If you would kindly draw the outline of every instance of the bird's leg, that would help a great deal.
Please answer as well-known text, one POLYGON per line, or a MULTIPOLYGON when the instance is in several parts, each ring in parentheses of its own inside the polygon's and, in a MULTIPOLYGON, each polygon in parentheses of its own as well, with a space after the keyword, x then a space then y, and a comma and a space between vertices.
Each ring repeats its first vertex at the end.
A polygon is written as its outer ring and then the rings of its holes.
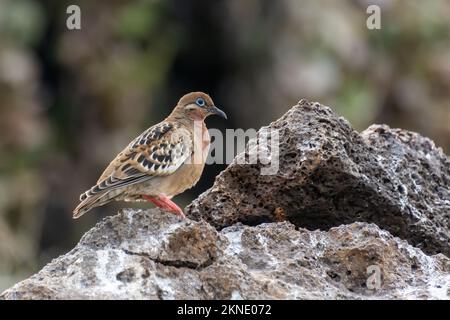
POLYGON ((154 204, 158 207, 164 209, 173 213, 183 218, 185 218, 185 216, 182 210, 172 201, 165 195, 161 194, 157 196, 159 197, 154 197, 146 195, 142 195, 142 197, 148 201, 153 203, 154 204))
POLYGON ((157 198, 150 196, 146 195, 142 195, 142 199, 143 198, 148 201, 152 203, 158 207, 163 208, 165 208, 162 202, 157 199, 157 198))
POLYGON ((183 218, 185 218, 185 216, 181 208, 178 207, 178 205, 169 199, 165 194, 161 193, 158 197, 158 201, 159 201, 170 211, 183 218))

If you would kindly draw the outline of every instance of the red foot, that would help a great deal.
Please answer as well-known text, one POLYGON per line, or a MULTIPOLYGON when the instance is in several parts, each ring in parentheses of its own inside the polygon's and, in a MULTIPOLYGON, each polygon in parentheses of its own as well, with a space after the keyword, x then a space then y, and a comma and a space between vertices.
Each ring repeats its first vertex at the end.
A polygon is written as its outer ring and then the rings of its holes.
POLYGON ((182 210, 172 201, 165 195, 161 193, 158 197, 154 197, 146 195, 142 195, 143 198, 150 202, 151 202, 160 208, 166 210, 179 216, 183 218, 185 218, 185 216, 182 210))

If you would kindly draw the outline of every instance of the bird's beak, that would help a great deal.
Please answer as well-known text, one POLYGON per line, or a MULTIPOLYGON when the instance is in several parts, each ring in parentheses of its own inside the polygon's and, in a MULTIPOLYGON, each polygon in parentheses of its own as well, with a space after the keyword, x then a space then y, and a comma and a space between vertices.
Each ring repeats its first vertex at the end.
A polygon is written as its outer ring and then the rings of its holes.
POLYGON ((224 111, 223 111, 215 106, 211 106, 213 107, 208 108, 208 111, 209 113, 217 115, 225 119, 227 119, 227 116, 224 111))

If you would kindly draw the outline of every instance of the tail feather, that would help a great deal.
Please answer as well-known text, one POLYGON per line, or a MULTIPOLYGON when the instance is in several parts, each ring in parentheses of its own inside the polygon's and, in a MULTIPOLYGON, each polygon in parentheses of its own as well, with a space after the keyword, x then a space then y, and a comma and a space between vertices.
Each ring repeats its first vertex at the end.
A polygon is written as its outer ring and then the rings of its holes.
POLYGON ((95 207, 100 206, 111 200, 112 199, 104 199, 104 198, 108 193, 109 192, 106 192, 102 193, 98 193, 94 195, 88 197, 85 193, 80 196, 81 203, 74 209, 73 214, 73 218, 76 219, 80 217, 84 214, 89 211, 95 207))

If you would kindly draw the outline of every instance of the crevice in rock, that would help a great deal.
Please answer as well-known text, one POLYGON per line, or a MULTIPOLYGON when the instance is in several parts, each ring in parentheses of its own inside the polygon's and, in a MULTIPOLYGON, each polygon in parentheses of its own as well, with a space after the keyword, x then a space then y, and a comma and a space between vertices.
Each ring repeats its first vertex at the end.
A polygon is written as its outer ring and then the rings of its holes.
POLYGON ((173 260, 168 260, 151 257, 149 254, 142 252, 134 252, 126 249, 122 249, 126 254, 131 255, 135 255, 139 256, 144 257, 156 263, 163 264, 161 265, 168 266, 178 268, 186 268, 194 270, 200 270, 209 266, 213 264, 214 258, 208 251, 208 259, 203 263, 199 264, 191 261, 173 260))

